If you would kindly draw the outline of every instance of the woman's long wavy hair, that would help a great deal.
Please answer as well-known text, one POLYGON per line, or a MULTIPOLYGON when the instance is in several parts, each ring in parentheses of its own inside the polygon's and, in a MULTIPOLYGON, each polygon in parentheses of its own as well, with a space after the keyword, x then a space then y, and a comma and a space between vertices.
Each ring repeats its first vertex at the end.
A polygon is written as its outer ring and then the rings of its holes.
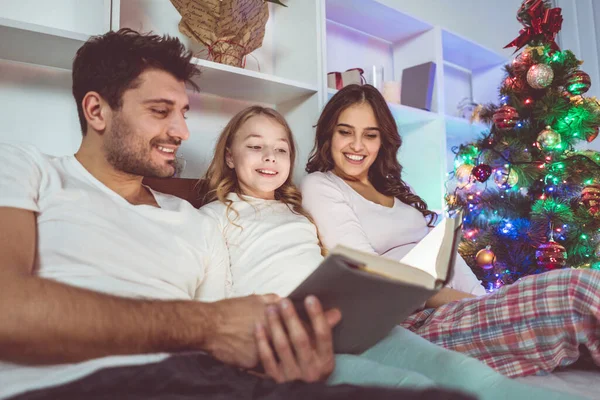
POLYGON ((243 194, 235 170, 229 167, 226 162, 226 155, 237 133, 244 123, 253 117, 262 115, 280 124, 286 132, 289 144, 290 166, 289 176, 280 188, 275 190, 275 199, 282 202, 288 206, 292 212, 305 216, 310 222, 314 224, 312 217, 302 206, 302 200, 301 191, 292 183, 294 165, 296 158, 296 147, 291 130, 285 119, 280 113, 273 109, 254 105, 242 110, 231 119, 222 132, 217 142, 212 162, 203 178, 198 182, 198 191, 201 195, 201 206, 217 200, 227 205, 227 215, 232 211, 237 215, 237 211, 231 207, 233 202, 226 197, 230 193, 235 193, 242 198, 243 194))
POLYGON ((426 202, 411 191, 409 187, 402 179, 402 167, 398 161, 397 154, 402 142, 396 123, 383 97, 377 89, 370 85, 359 85, 353 84, 345 87, 337 92, 326 105, 319 118, 316 128, 315 144, 312 150, 305 170, 309 173, 318 171, 323 172, 333 170, 335 166, 331 151, 331 142, 340 114, 346 109, 354 105, 368 103, 374 112, 381 134, 381 146, 375 161, 371 166, 368 173, 369 180, 377 191, 387 196, 394 196, 404 203, 419 210, 428 221, 429 227, 435 223, 437 216, 435 212, 428 210, 426 202))

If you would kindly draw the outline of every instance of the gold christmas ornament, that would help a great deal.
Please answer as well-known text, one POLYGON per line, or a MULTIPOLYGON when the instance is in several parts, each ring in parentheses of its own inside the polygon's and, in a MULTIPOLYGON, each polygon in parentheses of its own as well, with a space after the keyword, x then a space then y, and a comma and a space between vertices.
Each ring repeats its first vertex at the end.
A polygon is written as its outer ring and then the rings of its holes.
POLYGON ((446 194, 446 201, 447 205, 451 207, 456 205, 458 199, 456 195, 452 194, 448 194, 447 196, 446 194))
POLYGON ((559 134, 555 131, 549 125, 537 136, 537 144, 541 150, 549 151, 554 149, 561 144, 561 138, 559 134))
POLYGON ((477 265, 481 268, 487 270, 492 269, 496 260, 496 256, 491 250, 491 246, 487 246, 487 247, 478 251, 475 257, 477 265))
POLYGON ((536 64, 531 66, 527 74, 527 81, 530 86, 535 89, 543 89, 549 86, 552 82, 554 77, 554 73, 552 69, 549 65, 545 64, 536 64))
POLYGON ((456 170, 455 174, 458 184, 459 187, 462 188, 466 187, 471 181, 471 174, 474 167, 474 166, 467 164, 461 164, 456 170))

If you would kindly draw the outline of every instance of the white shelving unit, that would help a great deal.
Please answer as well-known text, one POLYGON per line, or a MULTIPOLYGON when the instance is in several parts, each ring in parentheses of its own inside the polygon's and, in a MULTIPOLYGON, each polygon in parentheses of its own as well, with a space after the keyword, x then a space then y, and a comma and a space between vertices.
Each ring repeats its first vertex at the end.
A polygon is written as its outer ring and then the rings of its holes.
POLYGON ((78 48, 90 37, 86 34, 49 27, 0 17, 0 54, 3 59, 13 61, 33 64, 64 69, 70 69, 74 55, 78 48))
MULTIPOLYGON (((364 69, 368 80, 373 66, 383 67, 384 79, 400 81, 405 68, 427 62, 435 62, 436 70, 431 112, 397 104, 388 104, 398 124, 404 143, 398 156, 404 168, 404 178, 435 209, 441 209, 446 175, 452 164, 451 148, 478 136, 487 127, 456 117, 456 105, 466 96, 479 103, 495 101, 507 58, 472 41, 375 0, 286 0, 287 8, 271 4, 263 46, 247 58, 246 68, 237 68, 208 61, 203 47, 181 34, 177 26, 181 18, 170 2, 161 0, 53 0, 52 7, 44 0, 1 0, 3 8, 0 12, 0 90, 2 67, 15 77, 17 68, 26 71, 33 78, 0 91, 0 102, 9 103, 11 99, 2 97, 4 93, 24 93, 11 104, 15 109, 28 104, 27 90, 52 80, 54 86, 46 84, 47 99, 49 110, 69 103, 70 89, 67 76, 76 50, 92 35, 123 27, 178 36, 195 54, 194 62, 200 66, 202 74, 198 81, 201 94, 189 93, 192 109, 188 122, 193 136, 182 149, 187 162, 184 177, 199 177, 203 172, 210 159, 215 138, 234 113, 250 104, 260 103, 278 108, 288 120, 298 141, 299 154, 295 177, 301 179, 308 154, 314 142, 314 125, 324 104, 335 92, 326 86, 326 73, 359 67, 364 69)), ((57 130, 69 131, 70 139, 65 141, 64 153, 69 153, 80 132, 72 132, 76 115, 72 103, 54 124, 57 130)), ((0 141, 12 140, 16 129, 23 140, 37 141, 28 132, 43 130, 43 125, 28 121, 13 122, 10 138, 0 136, 0 141)), ((55 141, 54 153, 60 153, 55 141)))
MULTIPOLYGON (((456 116, 458 105, 465 97, 477 103, 497 102, 497 89, 503 75, 503 65, 507 62, 507 58, 474 42, 439 27, 427 23, 399 10, 382 4, 376 0, 326 0, 325 37, 327 55, 324 74, 335 71, 339 72, 358 67, 364 69, 367 82, 371 81, 370 71, 375 67, 383 69, 384 81, 401 81, 403 69, 431 61, 436 64, 431 112, 398 104, 388 104, 396 120, 403 139, 403 145, 398 156, 404 168, 403 177, 427 202, 431 209, 442 210, 447 174, 452 168, 454 156, 451 150, 455 146, 478 137, 487 127, 481 124, 470 124, 468 120, 456 116)), ((327 89, 330 96, 335 90, 327 89)))

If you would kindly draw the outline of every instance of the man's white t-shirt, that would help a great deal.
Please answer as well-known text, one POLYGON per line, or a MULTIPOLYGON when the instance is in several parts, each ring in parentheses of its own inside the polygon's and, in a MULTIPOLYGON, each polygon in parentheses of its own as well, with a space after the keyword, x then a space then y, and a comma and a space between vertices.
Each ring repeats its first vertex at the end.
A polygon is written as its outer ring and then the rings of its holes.
MULTIPOLYGON (((52 157, 43 154, 33 146, 0 144, 0 207, 11 207, 34 211, 37 216, 38 241, 37 246, 38 255, 34 271, 38 276, 70 285, 123 297, 171 300, 216 300, 224 298, 227 266, 226 249, 220 248, 222 241, 213 239, 221 234, 187 202, 172 196, 151 191, 160 207, 131 204, 100 182, 85 169, 74 156, 52 157)), ((36 367, 0 362, 0 399, 33 389, 61 384, 80 378, 105 367, 156 362, 166 358, 167 354, 107 357, 75 364, 36 367)))
POLYGON ((212 219, 214 224, 222 234, 223 239, 227 245, 232 281, 228 283, 230 297, 254 294, 276 293, 281 296, 286 296, 314 271, 323 259, 315 226, 305 217, 292 211, 287 205, 277 200, 265 200, 246 196, 242 199, 232 192, 227 198, 233 202, 231 211, 227 212, 227 206, 218 200, 200 208, 200 213, 208 219, 212 219))

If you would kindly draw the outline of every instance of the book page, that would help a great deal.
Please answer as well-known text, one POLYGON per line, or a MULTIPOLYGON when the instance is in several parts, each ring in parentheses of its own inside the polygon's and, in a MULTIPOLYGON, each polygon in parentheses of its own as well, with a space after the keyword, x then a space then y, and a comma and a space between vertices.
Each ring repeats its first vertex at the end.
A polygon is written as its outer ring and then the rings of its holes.
POLYGON ((435 288, 435 280, 432 275, 421 270, 394 260, 352 249, 338 245, 329 253, 334 254, 338 254, 356 262, 358 267, 364 271, 386 278, 392 279, 408 283, 417 286, 421 286, 430 289, 435 288))
POLYGON ((436 266, 439 250, 444 239, 444 235, 446 230, 446 225, 449 221, 448 219, 444 219, 407 254, 402 258, 401 262, 422 270, 434 277, 443 279, 445 277, 438 277, 436 270, 436 266))

